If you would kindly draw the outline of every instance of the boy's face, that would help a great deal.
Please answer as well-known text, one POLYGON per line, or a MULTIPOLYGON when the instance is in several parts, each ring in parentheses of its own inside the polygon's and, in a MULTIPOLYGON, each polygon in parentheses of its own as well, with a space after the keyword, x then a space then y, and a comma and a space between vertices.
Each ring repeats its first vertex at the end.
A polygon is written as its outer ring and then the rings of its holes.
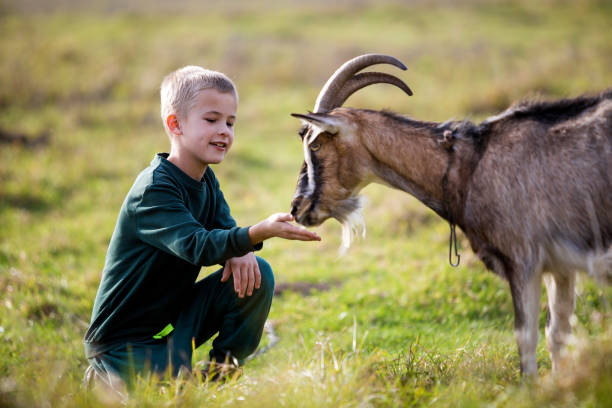
POLYGON ((175 142, 183 154, 188 155, 190 159, 195 160, 204 165, 220 163, 233 144, 234 136, 234 123, 236 119, 237 103, 234 93, 222 93, 215 89, 206 89, 199 92, 191 108, 185 117, 178 119, 180 127, 179 133, 175 138, 175 142))

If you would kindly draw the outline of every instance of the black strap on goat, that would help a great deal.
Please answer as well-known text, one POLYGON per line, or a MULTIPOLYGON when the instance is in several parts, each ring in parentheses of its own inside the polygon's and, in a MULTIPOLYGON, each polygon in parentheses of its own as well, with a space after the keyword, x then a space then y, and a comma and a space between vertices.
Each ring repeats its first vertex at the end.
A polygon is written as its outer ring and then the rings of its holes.
POLYGON ((449 264, 453 267, 458 267, 460 263, 460 256, 457 250, 456 225, 454 222, 453 214, 450 208, 448 196, 448 178, 452 162, 454 149, 453 148, 453 141, 454 137, 451 130, 445 130, 442 138, 440 142, 447 150, 449 153, 449 157, 445 173, 442 180, 443 196, 443 204, 447 215, 450 228, 449 247, 449 264), (453 262, 452 256, 453 248, 456 262, 453 262))

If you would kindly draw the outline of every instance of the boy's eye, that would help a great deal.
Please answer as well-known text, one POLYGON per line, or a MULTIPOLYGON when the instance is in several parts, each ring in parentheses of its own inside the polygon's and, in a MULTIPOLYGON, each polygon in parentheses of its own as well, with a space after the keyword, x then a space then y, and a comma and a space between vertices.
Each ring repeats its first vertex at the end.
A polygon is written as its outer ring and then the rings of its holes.
POLYGON ((227 126, 231 128, 232 127, 234 126, 234 123, 230 122, 227 122, 227 126))
POLYGON ((206 118, 205 119, 206 121, 210 123, 215 123, 216 119, 206 118))

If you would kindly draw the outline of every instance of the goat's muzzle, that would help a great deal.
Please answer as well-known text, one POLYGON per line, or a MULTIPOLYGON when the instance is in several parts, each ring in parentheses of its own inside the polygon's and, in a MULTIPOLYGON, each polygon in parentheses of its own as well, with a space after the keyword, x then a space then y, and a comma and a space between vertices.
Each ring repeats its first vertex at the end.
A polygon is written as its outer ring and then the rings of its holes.
POLYGON ((294 217, 295 221, 299 224, 310 227, 319 225, 323 221, 313 213, 312 202, 310 198, 299 195, 300 196, 295 196, 291 203, 291 213, 294 217))
POLYGON ((299 206, 302 200, 302 196, 297 196, 296 198, 295 196, 291 202, 291 213, 297 220, 297 215, 299 206))

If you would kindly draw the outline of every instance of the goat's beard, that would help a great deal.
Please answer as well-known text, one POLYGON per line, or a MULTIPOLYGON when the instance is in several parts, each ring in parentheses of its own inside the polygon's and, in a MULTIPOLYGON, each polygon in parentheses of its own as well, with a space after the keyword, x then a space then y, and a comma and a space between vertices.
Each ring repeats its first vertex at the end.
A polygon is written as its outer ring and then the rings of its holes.
POLYGON ((341 201, 336 205, 330 215, 334 218, 339 221, 342 227, 342 242, 339 251, 339 256, 343 256, 350 246, 355 237, 359 235, 364 239, 366 235, 366 225, 361 211, 365 200, 363 196, 355 196, 341 201))

